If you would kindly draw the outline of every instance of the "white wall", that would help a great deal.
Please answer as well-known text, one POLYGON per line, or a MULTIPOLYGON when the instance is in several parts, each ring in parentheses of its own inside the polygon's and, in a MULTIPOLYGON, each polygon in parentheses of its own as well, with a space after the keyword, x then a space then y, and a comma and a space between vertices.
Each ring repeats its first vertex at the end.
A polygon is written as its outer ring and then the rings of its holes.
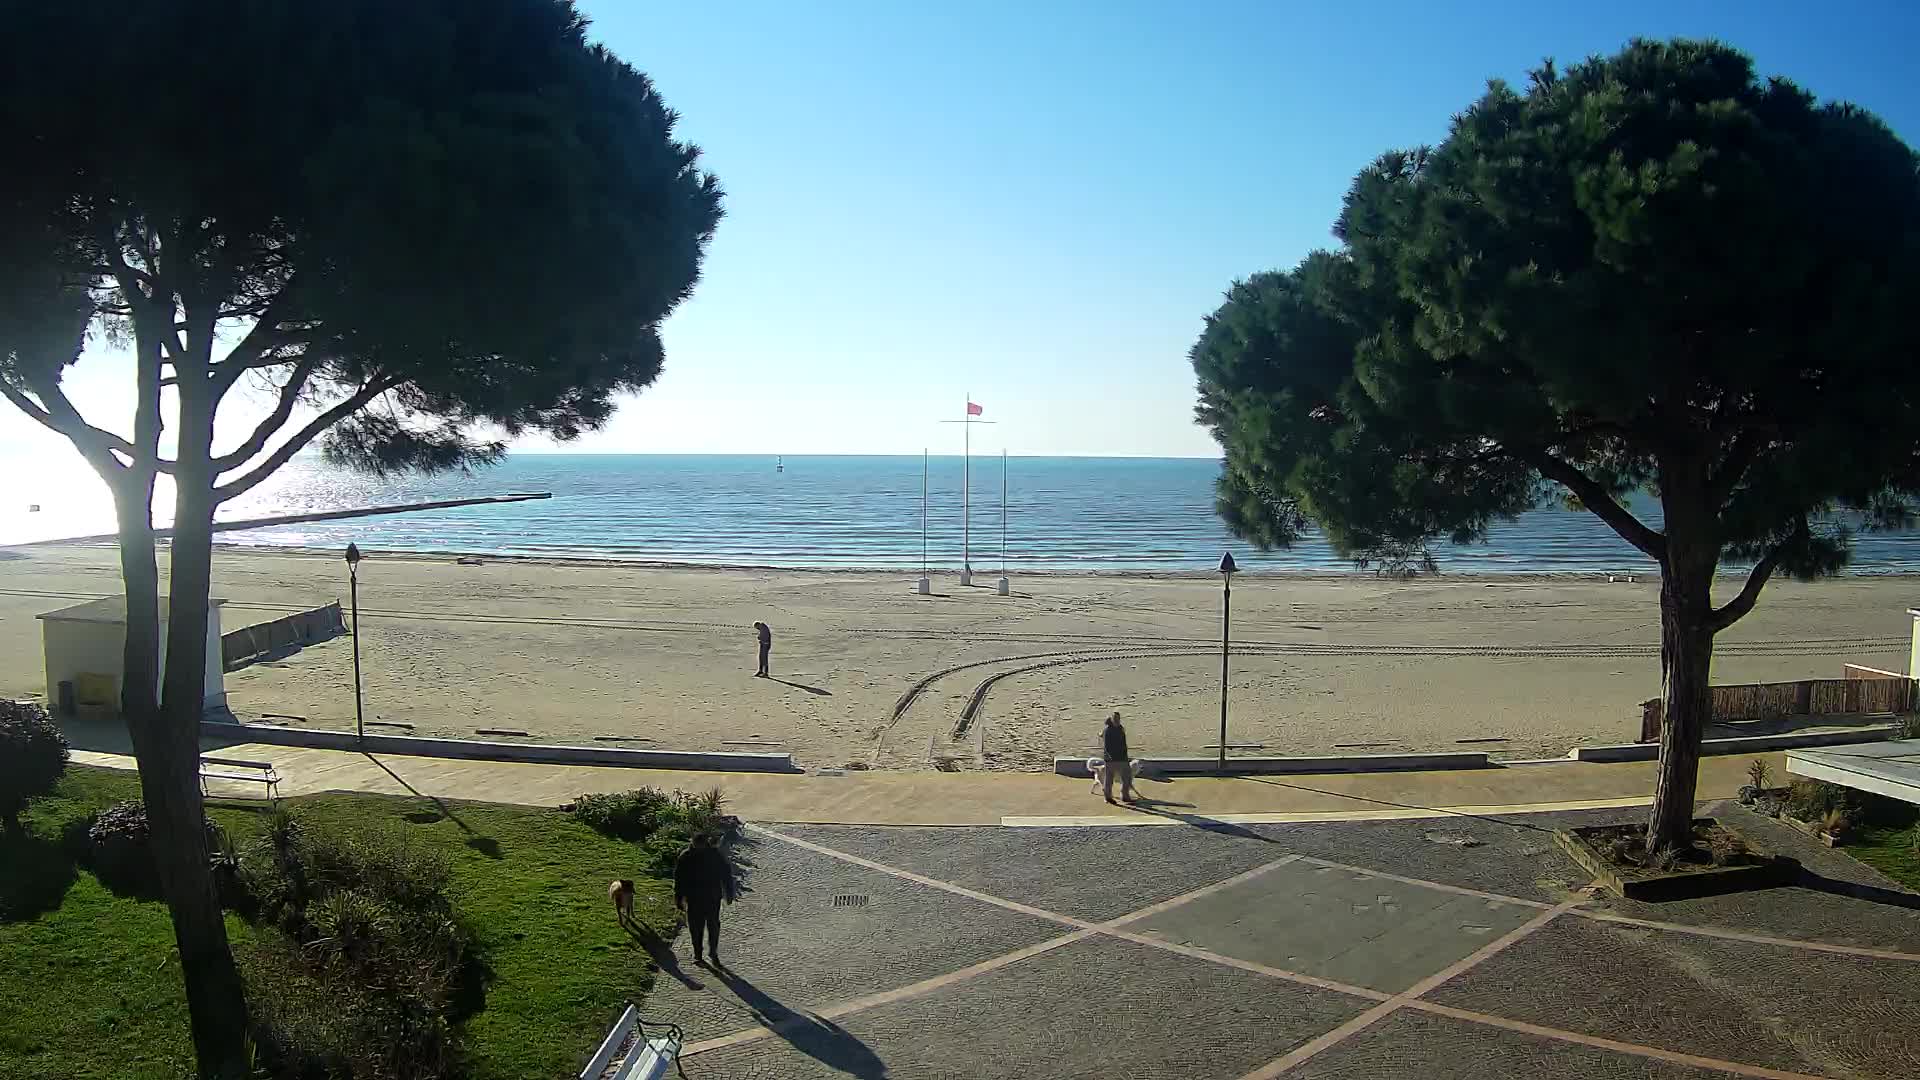
MULTIPOLYGON (((126 628, 120 623, 42 619, 48 709, 59 707, 59 682, 73 680, 82 672, 111 676, 114 686, 113 697, 117 702, 121 683, 126 628)), ((210 608, 205 662, 205 704, 210 707, 225 705, 223 656, 221 646, 222 629, 219 606, 210 608)), ((164 672, 167 636, 166 621, 162 620, 160 630, 160 669, 164 672)))

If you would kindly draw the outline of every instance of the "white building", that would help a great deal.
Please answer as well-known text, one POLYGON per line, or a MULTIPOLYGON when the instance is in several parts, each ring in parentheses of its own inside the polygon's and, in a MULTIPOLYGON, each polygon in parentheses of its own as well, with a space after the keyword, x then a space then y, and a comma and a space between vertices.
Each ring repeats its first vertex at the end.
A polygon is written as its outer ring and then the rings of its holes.
MULTIPOLYGON (((72 683, 72 700, 81 712, 115 712, 119 709, 126 627, 125 597, 109 597, 38 615, 42 622, 48 709, 56 712, 62 707, 61 683, 72 683)), ((205 708, 223 710, 226 704, 223 676, 221 610, 224 600, 211 598, 204 652, 206 669, 205 708)), ((167 645, 168 599, 159 598, 160 672, 164 672, 167 645)))

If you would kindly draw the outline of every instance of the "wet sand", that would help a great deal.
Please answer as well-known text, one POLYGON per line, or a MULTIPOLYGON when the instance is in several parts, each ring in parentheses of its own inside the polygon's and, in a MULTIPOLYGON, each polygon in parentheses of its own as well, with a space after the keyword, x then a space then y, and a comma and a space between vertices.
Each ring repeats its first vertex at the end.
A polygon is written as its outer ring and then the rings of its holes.
MULTIPOLYGON (((362 654, 368 718, 425 735, 472 737, 477 729, 526 731, 534 740, 685 749, 781 748, 808 766, 863 764, 881 768, 1042 769, 1054 755, 1089 753, 1105 712, 1120 710, 1141 753, 1210 754, 1219 725, 1221 584, 1216 576, 1016 575, 1012 598, 936 574, 933 597, 913 595, 910 574, 678 568, 493 559, 462 566, 451 557, 373 554, 361 565, 362 654), (753 679, 756 619, 774 628, 773 680, 753 679)), ((1581 578, 1436 578, 1398 583, 1365 576, 1241 576, 1234 582, 1229 741, 1268 754, 1483 749, 1506 758, 1559 756, 1578 743, 1631 741, 1638 733, 1639 702, 1658 693, 1657 583, 1581 578)), ((1889 576, 1771 584, 1752 614, 1720 637, 1714 680, 1722 683, 1839 676, 1844 661, 1904 671, 1916 580, 1889 576)), ((44 694, 38 614, 119 590, 114 549, 75 544, 0 550, 0 693, 21 697, 44 694)), ((226 674, 230 704, 243 718, 351 729, 354 712, 350 639, 342 638, 226 674)), ((221 548, 213 572, 227 630, 345 598, 346 570, 338 555, 221 548)))

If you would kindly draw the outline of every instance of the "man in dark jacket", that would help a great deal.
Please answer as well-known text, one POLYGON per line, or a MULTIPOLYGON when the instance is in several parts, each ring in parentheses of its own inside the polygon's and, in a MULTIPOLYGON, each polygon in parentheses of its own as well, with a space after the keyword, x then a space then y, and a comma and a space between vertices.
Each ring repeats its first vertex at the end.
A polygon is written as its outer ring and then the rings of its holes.
POLYGON ((1103 793, 1107 802, 1113 803, 1113 784, 1117 774, 1122 783, 1122 798, 1129 802, 1136 798, 1126 733, 1118 712, 1114 712, 1106 721, 1102 736, 1104 768, 1102 772, 1103 793))
POLYGON ((704 962, 702 933, 706 934, 704 954, 710 955, 714 964, 719 966, 719 912, 723 902, 730 902, 736 897, 732 873, 726 857, 715 845, 711 834, 696 834, 690 847, 677 861, 674 875, 676 908, 686 913, 695 963, 704 962))
POLYGON ((754 626, 758 639, 758 669, 755 676, 765 678, 770 677, 768 667, 772 638, 770 627, 765 622, 756 622, 754 626))

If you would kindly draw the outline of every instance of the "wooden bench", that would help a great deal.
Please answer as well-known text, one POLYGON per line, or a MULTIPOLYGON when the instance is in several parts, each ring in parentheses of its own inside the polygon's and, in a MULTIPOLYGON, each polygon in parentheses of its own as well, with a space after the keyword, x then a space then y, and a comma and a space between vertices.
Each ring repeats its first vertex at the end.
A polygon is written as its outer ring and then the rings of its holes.
POLYGON ((257 783, 264 785, 267 797, 277 804, 279 796, 277 788, 280 778, 273 763, 203 756, 200 759, 200 775, 203 798, 208 796, 207 782, 211 780, 234 781, 257 783))

